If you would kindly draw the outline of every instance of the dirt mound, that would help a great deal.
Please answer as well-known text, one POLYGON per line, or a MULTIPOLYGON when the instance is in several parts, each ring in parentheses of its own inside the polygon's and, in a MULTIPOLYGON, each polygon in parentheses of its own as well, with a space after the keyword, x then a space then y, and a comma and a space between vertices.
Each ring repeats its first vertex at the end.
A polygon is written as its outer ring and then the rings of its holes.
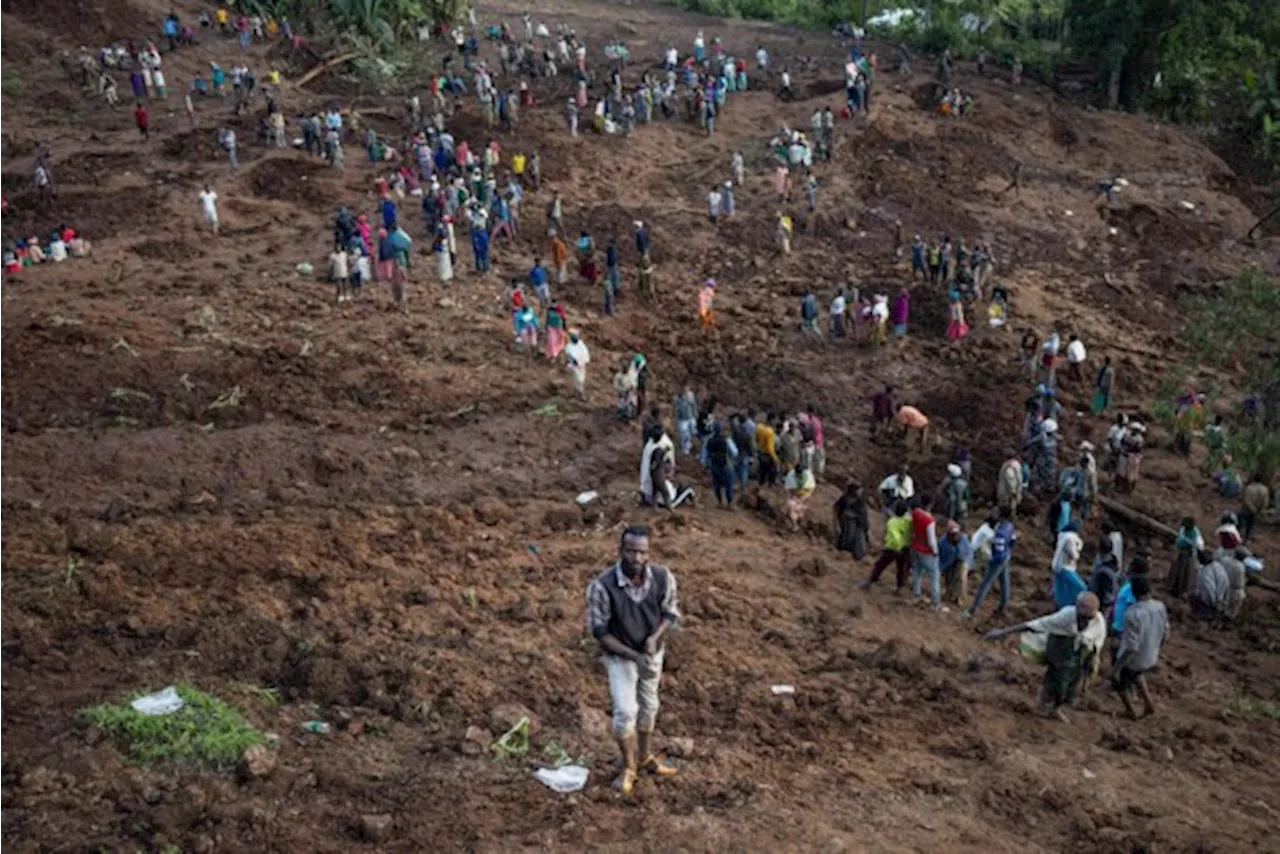
POLYGON ((131 170, 135 173, 145 168, 146 164, 145 160, 131 153, 121 152, 88 152, 75 158, 59 164, 55 177, 59 184, 83 184, 98 185, 131 170))
MULTIPOLYGON (((166 157, 179 161, 194 162, 227 161, 227 155, 217 143, 217 128, 211 128, 178 132, 164 140, 163 150, 166 157)), ((235 130, 237 137, 237 155, 241 164, 263 157, 264 149, 254 144, 256 120, 247 116, 228 116, 222 124, 235 130)))
POLYGON ((52 0, 36 4, 26 3, 19 0, 4 0, 1 10, 8 15, 14 15, 27 25, 44 31, 61 44, 77 43, 95 46, 104 45, 116 40, 135 38, 144 33, 159 33, 153 13, 140 8, 127 0, 52 0))
POLYGON ((1173 210, 1163 211, 1145 203, 1135 203, 1105 209, 1105 216, 1108 223, 1123 230, 1135 239, 1154 242, 1161 245, 1203 248, 1221 239, 1221 228, 1217 224, 1191 221, 1173 210))
POLYGON ((204 257, 208 252, 186 240, 172 239, 150 239, 134 245, 131 250, 139 256, 146 259, 182 263, 194 258, 204 257))
POLYGON ((113 237, 126 227, 129 214, 148 199, 154 197, 154 191, 144 188, 136 188, 104 192, 61 190, 46 209, 39 207, 37 193, 32 189, 15 194, 9 198, 10 208, 3 218, 4 235, 14 237, 35 234, 45 237, 54 229, 64 224, 91 238, 113 237))
POLYGON ((300 155, 293 158, 275 157, 256 166, 250 174, 250 185, 254 194, 262 198, 298 203, 311 207, 330 208, 340 201, 338 188, 331 183, 333 170, 325 162, 313 159, 300 159, 300 155))

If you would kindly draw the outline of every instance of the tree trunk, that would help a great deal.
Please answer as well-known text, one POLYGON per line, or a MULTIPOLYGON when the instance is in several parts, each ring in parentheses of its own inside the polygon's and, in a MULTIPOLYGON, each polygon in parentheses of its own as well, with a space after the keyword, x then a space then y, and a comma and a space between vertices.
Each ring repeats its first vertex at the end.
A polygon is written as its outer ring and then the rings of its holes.
POLYGON ((1129 507, 1114 499, 1107 496, 1099 495, 1097 499, 1100 505, 1106 510, 1125 520, 1154 534, 1160 535, 1172 541, 1177 538, 1177 531, 1161 522, 1129 507))
POLYGON ((1120 60, 1114 60, 1111 67, 1108 84, 1107 97, 1107 108, 1110 110, 1116 110, 1119 104, 1121 73, 1122 69, 1120 60))

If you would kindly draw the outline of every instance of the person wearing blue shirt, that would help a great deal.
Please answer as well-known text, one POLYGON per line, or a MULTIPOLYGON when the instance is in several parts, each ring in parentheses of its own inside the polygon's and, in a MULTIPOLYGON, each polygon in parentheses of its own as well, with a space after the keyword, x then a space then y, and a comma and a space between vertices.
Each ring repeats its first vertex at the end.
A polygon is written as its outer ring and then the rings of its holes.
POLYGON ((178 16, 171 14, 163 20, 163 33, 168 41, 170 51, 176 50, 179 32, 180 24, 178 16))
POLYGON ((510 207, 508 201, 500 195, 496 195, 491 209, 493 213, 495 221, 493 236, 496 240, 499 233, 504 234, 510 242, 515 239, 510 225, 510 207))
POLYGON ((973 555, 970 539, 962 532, 959 524, 953 520, 948 522, 946 533, 939 543, 939 564, 942 578, 946 581, 947 599, 962 605, 967 598, 967 579, 973 563, 973 555))
POLYGON ((817 327, 818 310, 815 295, 810 292, 803 298, 801 308, 802 330, 804 333, 811 334, 816 337, 821 338, 821 333, 817 327))
POLYGON ((475 268, 477 272, 486 272, 489 268, 489 258, 490 242, 488 232, 483 228, 472 228, 471 236, 475 259, 475 268))
POLYGON ((540 258, 537 258, 533 267, 528 274, 530 285, 539 300, 544 306, 550 303, 550 298, 548 285, 549 275, 540 258))
POLYGON ((1001 507, 999 513, 999 519, 989 543, 990 556, 986 570, 977 590, 973 604, 961 615, 968 620, 977 612, 993 584, 999 579, 1000 585, 1000 597, 996 615, 1004 613, 1009 601, 1011 584, 1009 567, 1012 548, 1017 537, 1008 507, 1001 507))
POLYGON ((383 225, 389 232, 395 230, 397 223, 397 208, 395 203, 392 199, 384 197, 381 203, 381 208, 383 225))
POLYGON ((925 256, 925 245, 922 240, 920 235, 916 234, 911 248, 912 268, 913 281, 917 272, 919 272, 924 280, 928 281, 928 274, 925 256))
POLYGON ((637 254, 642 257, 649 253, 650 245, 650 234, 648 229, 642 221, 635 221, 635 242, 637 254))
POLYGON ((1132 578, 1136 575, 1146 575, 1148 571, 1148 566, 1145 559, 1140 556, 1134 559, 1129 568, 1128 577, 1118 592, 1114 603, 1110 627, 1113 636, 1118 639, 1123 633, 1125 612, 1136 600, 1132 590, 1132 578))

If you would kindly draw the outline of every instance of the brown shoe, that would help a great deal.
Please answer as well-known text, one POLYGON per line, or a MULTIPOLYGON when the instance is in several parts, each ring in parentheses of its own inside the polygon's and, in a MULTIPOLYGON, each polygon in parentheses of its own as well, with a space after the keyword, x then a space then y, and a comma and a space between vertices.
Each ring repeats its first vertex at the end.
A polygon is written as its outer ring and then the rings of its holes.
POLYGON ((623 794, 628 795, 632 794, 637 777, 637 773, 635 769, 631 768, 625 768, 615 780, 613 786, 623 794))
POLYGON ((665 763, 660 757, 655 754, 648 757, 641 764, 642 769, 657 776, 675 776, 679 771, 673 766, 665 763))

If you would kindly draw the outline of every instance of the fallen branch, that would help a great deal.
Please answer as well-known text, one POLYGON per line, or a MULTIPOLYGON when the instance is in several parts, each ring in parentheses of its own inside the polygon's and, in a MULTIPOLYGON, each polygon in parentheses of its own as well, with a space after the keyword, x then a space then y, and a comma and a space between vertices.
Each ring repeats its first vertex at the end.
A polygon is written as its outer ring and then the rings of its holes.
POLYGON ((1131 508, 1107 496, 1099 495, 1098 500, 1101 506, 1117 516, 1150 532, 1163 536, 1171 541, 1176 539, 1177 535, 1176 530, 1153 518, 1131 508))
POLYGON ((353 51, 341 55, 325 62, 313 68, 294 81, 294 85, 300 87, 327 71, 331 68, 358 57, 361 53, 353 51))

